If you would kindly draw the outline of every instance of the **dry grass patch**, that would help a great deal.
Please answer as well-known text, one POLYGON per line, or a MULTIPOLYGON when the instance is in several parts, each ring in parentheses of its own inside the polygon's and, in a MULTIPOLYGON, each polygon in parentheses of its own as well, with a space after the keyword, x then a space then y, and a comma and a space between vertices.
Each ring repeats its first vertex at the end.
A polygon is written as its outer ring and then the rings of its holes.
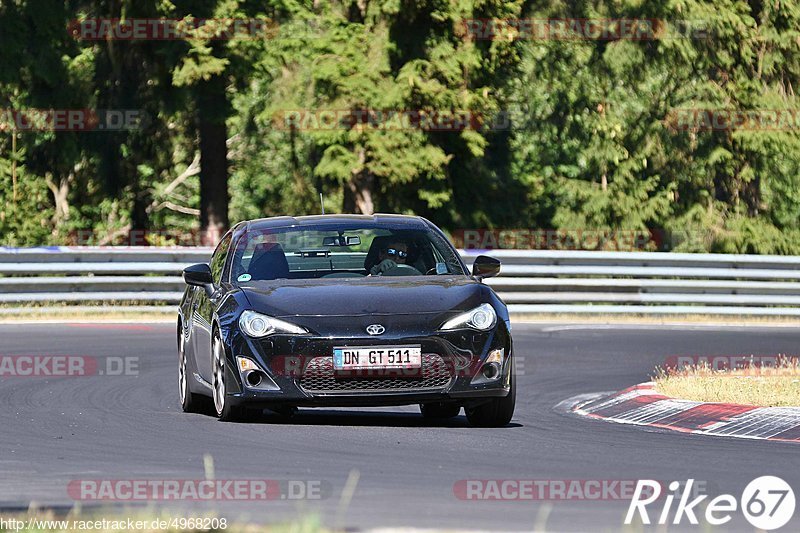
POLYGON ((715 370, 703 364, 687 366, 676 370, 658 368, 653 379, 656 391, 667 396, 696 401, 773 407, 800 406, 800 359, 781 357, 774 366, 765 367, 753 364, 726 370, 715 370))

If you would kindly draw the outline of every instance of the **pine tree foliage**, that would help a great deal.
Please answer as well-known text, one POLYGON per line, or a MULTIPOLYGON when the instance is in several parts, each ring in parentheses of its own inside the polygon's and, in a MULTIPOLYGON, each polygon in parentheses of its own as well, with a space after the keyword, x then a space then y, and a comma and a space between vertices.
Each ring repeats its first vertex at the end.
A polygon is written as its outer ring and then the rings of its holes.
POLYGON ((659 250, 800 254, 800 108, 796 93, 800 71, 800 2, 728 0, 546 0, 364 0, 323 2, 314 0, 84 0, 60 3, 42 0, 11 0, 0 5, 0 243, 8 245, 70 244, 78 233, 92 243, 116 243, 134 230, 159 231, 152 244, 168 244, 197 229, 208 204, 201 160, 223 162, 216 175, 228 179, 229 219, 319 212, 320 192, 328 212, 394 212, 422 214, 447 229, 488 228, 634 230, 669 236, 659 250), (212 31, 206 26, 171 40, 80 40, 68 32, 74 23, 87 18, 261 20, 266 31, 250 38, 225 39, 225 24, 212 31), (482 39, 470 30, 470 20, 534 19, 538 20, 651 20, 655 38, 512 38, 482 39), (133 109, 146 118, 138 128, 115 131, 27 131, 15 129, 8 117, 38 109, 133 109), (406 127, 408 114, 430 115, 470 112, 468 127, 442 128, 406 127), (707 115, 750 114, 761 122, 732 127, 707 127, 707 115), (221 126, 227 141, 202 154, 201 133, 210 121, 221 126), (368 112, 383 116, 380 127, 368 121, 318 123, 325 111, 349 118, 368 112), (696 127, 681 127, 680 117, 695 110, 696 127), (285 121, 292 112, 306 118, 298 128, 285 121))

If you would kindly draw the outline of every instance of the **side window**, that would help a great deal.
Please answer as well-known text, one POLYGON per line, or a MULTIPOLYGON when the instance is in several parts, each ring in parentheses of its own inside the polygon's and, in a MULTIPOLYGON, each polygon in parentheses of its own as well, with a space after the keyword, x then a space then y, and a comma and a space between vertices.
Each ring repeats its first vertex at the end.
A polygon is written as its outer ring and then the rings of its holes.
POLYGON ((215 285, 219 285, 232 239, 232 234, 228 233, 222 240, 213 254, 210 266, 212 274, 212 278, 215 285))

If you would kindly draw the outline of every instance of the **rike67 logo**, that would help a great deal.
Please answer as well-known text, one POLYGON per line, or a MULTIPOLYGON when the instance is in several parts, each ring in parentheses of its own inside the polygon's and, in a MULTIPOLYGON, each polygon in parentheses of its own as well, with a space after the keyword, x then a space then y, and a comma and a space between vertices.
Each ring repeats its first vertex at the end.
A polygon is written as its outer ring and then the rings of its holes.
MULTIPOLYGON (((732 519, 733 513, 740 509, 747 521, 757 529, 768 531, 777 529, 787 524, 793 516, 796 502, 794 493, 790 485, 781 478, 773 476, 762 476, 751 481, 745 488, 739 500, 729 494, 722 494, 706 502, 707 494, 701 495, 691 500, 694 480, 690 479, 683 483, 674 480, 668 486, 669 493, 662 499, 662 484, 654 480, 639 480, 625 518, 625 525, 631 524, 637 514, 643 524, 652 524, 648 507, 657 501, 664 503, 659 513, 653 518, 658 525, 668 524, 679 525, 685 520, 694 525, 699 524, 698 515, 704 507, 703 517, 709 525, 724 525, 732 519)), ((654 508, 649 511, 659 511, 656 504, 654 508)))

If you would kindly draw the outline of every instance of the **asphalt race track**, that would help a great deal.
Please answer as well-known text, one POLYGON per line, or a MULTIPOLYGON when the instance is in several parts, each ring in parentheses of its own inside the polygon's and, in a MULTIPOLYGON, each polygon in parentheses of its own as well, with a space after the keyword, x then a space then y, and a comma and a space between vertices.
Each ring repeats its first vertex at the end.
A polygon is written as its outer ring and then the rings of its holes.
MULTIPOLYGON (((784 443, 706 437, 655 431, 574 417, 554 408, 559 402, 578 394, 621 389, 646 380, 652 369, 670 355, 799 354, 800 333, 790 328, 538 325, 515 324, 514 333, 519 372, 517 410, 512 426, 500 429, 469 428, 464 415, 440 425, 424 422, 416 407, 361 410, 303 410, 290 421, 271 415, 250 424, 221 423, 208 416, 183 413, 179 410, 174 326, 167 324, 137 325, 41 325, 0 325, 0 355, 71 355, 105 357, 138 357, 138 375, 73 377, 0 377, 0 507, 5 511, 27 508, 32 501, 44 506, 69 507, 75 503, 66 488, 73 479, 204 479, 204 453, 213 456, 216 479, 312 480, 329 488, 323 499, 294 501, 150 503, 174 515, 193 516, 212 510, 228 518, 273 522, 317 514, 325 525, 358 529, 389 526, 436 527, 522 531, 541 525, 556 531, 620 531, 628 501, 468 501, 457 498, 453 487, 460 480, 534 479, 539 480, 701 480, 712 494, 729 493, 738 498, 748 481, 763 475, 779 475, 800 492, 800 446, 784 443), (350 475, 352 499, 344 489, 350 475)), ((753 530, 738 513, 725 527, 672 527, 668 530, 753 530)), ((798 531, 800 509, 784 531, 798 531)), ((650 513, 655 520, 661 512, 661 504, 650 513)))

